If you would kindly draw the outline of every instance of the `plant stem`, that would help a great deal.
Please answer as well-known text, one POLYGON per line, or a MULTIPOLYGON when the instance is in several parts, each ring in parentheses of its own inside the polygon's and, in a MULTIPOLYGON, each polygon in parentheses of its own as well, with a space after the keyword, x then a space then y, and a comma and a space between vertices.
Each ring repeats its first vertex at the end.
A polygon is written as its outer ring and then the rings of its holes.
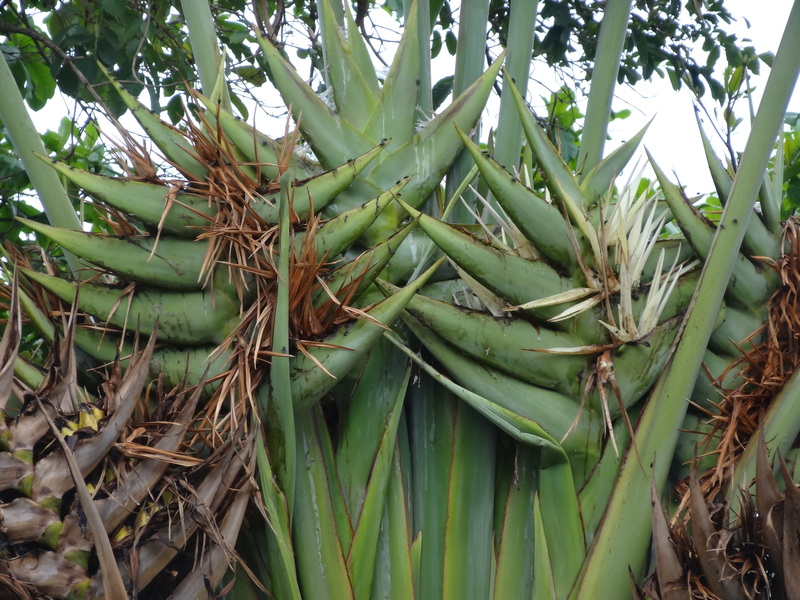
MULTIPOLYGON (((504 77, 500 108, 494 146, 494 159, 512 173, 519 167, 522 138, 522 128, 518 110, 512 94, 508 88, 514 85, 522 97, 526 98, 534 38, 534 26, 538 11, 538 0, 513 0, 510 4, 509 32, 507 45, 508 51, 504 67, 510 77, 504 77)), ((496 209, 496 202, 490 197, 491 205, 496 209)), ((483 218, 489 217, 485 210, 483 218)))
MULTIPOLYGON (((489 0, 463 0, 461 7, 461 18, 459 24, 458 41, 456 55, 456 64, 453 87, 453 98, 458 97, 466 88, 480 76, 483 70, 489 4, 489 0)), ((467 174, 474 163, 468 153, 462 151, 448 173, 446 189, 447 197, 451 197, 454 191, 467 174)), ((468 210, 462 206, 456 206, 453 217, 454 222, 470 222, 472 219, 468 210)), ((477 133, 473 139, 477 142, 477 133)))
MULTIPOLYGON (((193 54, 200 78, 203 93, 207 98, 211 96, 221 72, 222 58, 218 49, 214 18, 211 12, 209 2, 194 0, 180 0, 189 34, 193 54)), ((223 85, 220 99, 222 108, 230 111, 230 99, 227 85, 223 85)))
MULTIPOLYGON (((432 118, 433 112, 431 70, 431 29, 430 0, 417 0, 417 10, 419 55, 420 61, 418 96, 418 114, 424 121, 432 118)), ((404 8, 406 17, 410 13, 411 2, 407 2, 404 8)))
POLYGON ((598 41, 596 58, 593 69, 584 129, 582 134, 578 160, 578 167, 584 175, 602 160, 611 111, 611 107, 631 9, 632 0, 608 0, 601 25, 598 41))

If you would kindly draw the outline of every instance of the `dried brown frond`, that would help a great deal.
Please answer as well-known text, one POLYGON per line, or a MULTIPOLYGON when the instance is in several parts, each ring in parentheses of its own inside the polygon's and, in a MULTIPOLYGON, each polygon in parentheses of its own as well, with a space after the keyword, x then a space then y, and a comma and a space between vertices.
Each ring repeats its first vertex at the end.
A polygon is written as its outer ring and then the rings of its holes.
MULTIPOLYGON (((729 477, 716 490, 716 494, 700 499, 706 511, 688 510, 669 526, 669 539, 677 554, 682 572, 680 583, 687 590, 673 598, 699 598, 711 600, 764 599, 796 598, 800 592, 800 553, 798 549, 798 509, 800 505, 800 489, 792 480, 784 461, 779 458, 785 492, 780 492, 767 457, 766 444, 760 443, 757 468, 755 497, 747 490, 740 490, 740 512, 734 515, 726 499, 727 486, 732 484, 729 477), (709 559, 716 562, 716 568, 709 568, 709 559), (706 561, 701 560, 702 552, 706 552, 706 561)), ((659 587, 659 574, 657 569, 645 581, 642 590, 646 598, 669 599, 669 590, 659 587)))
MULTIPOLYGON (((769 301, 767 323, 738 344, 743 354, 717 380, 721 398, 712 410, 706 410, 712 429, 698 445, 706 456, 715 456, 715 463, 701 478, 694 492, 702 496, 712 515, 716 532, 717 550, 735 574, 743 598, 786 597, 780 589, 784 567, 779 558, 775 540, 776 532, 765 525, 764 506, 757 510, 750 494, 742 490, 741 515, 731 515, 724 498, 738 460, 761 425, 774 400, 800 364, 800 222, 794 218, 785 222, 783 234, 784 255, 777 262, 766 259, 761 259, 781 276, 781 285, 769 301), (735 389, 723 390, 720 383, 732 369, 741 372, 741 382, 735 389)), ((675 544, 684 548, 686 571, 693 598, 727 598, 729 594, 715 594, 706 585, 702 569, 692 561, 698 552, 691 542, 686 546, 686 528, 693 528, 687 509, 692 499, 691 487, 684 479, 675 488, 680 501, 678 514, 673 525, 675 544)), ((769 513, 782 514, 782 502, 773 501, 769 513)), ((756 490, 759 495, 767 492, 756 490)))
POLYGON ((12 573, 4 573, 0 569, 0 600, 27 600, 42 599, 46 600, 53 597, 40 595, 34 587, 19 580, 12 573))
MULTIPOLYGON (((733 390, 721 390, 721 397, 711 418, 712 430, 698 446, 707 453, 716 455, 715 466, 702 478, 701 487, 706 498, 716 497, 733 471, 738 459, 761 424, 774 399, 800 364, 800 221, 793 217, 785 223, 783 233, 784 254, 777 262, 763 259, 766 264, 775 269, 780 276, 781 284, 770 300, 766 325, 738 344, 743 353, 717 381, 722 381, 731 369, 741 370, 742 383, 733 390)), ((678 490, 683 498, 682 506, 686 506, 688 489, 681 485, 678 490)))

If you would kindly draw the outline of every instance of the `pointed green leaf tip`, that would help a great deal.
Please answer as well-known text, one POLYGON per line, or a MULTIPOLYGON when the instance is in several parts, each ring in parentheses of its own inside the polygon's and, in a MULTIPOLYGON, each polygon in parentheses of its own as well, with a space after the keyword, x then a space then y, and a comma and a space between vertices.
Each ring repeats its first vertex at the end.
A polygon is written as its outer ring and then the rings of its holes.
POLYGON ((110 74, 103 66, 99 65, 101 69, 152 141, 164 154, 171 161, 180 169, 197 180, 203 181, 209 172, 207 167, 195 158, 195 153, 182 133, 174 127, 163 122, 158 115, 150 110, 124 89, 110 74))
POLYGON ((397 174, 414 174, 414 179, 404 192, 404 200, 416 208, 437 186, 463 147, 463 143, 455 127, 467 132, 474 127, 481 115, 505 57, 505 52, 444 111, 436 117, 404 145, 389 155, 379 157, 379 161, 366 177, 381 189, 385 189, 397 179, 397 174))
POLYGON ((360 37, 359 32, 355 29, 344 32, 338 25, 330 0, 321 0, 320 22, 326 76, 328 85, 332 91, 335 105, 339 116, 357 128, 362 130, 378 102, 378 100, 362 74, 360 67, 351 51, 345 38, 360 37))
POLYGON ((589 205, 593 204, 610 192, 616 178, 627 165, 641 142, 652 121, 651 120, 634 136, 620 147, 606 157, 588 173, 580 184, 580 188, 584 195, 585 202, 589 205))
MULTIPOLYGON (((156 289, 138 289, 133 291, 97 284, 81 283, 78 298, 78 308, 116 326, 149 334, 153 332, 158 324, 160 340, 183 344, 221 343, 230 328, 238 319, 238 301, 218 289, 211 292, 173 292, 156 289)), ((26 269, 21 269, 25 275, 43 286, 66 302, 74 302, 78 284, 26 269)))
POLYGON ((57 243, 87 261, 133 280, 168 289, 185 290, 200 290, 202 286, 201 278, 208 242, 166 237, 157 243, 154 237, 146 237, 101 235, 53 227, 18 217, 20 222, 57 243))
MULTIPOLYGON (((457 128, 459 135, 481 171, 481 175, 489 186, 497 201, 532 245, 554 264, 570 273, 578 272, 578 263, 571 239, 570 227, 558 208, 551 204, 531 190, 486 153, 465 134, 457 128)), ((578 236, 580 232, 572 232, 578 236)))
POLYGON ((397 52, 383 84, 379 101, 375 107, 363 131, 372 139, 392 137, 395 141, 394 149, 401 146, 415 135, 415 121, 417 117, 417 101, 420 82, 420 59, 418 38, 417 3, 414 2, 406 19, 406 25, 397 52))
POLYGON ((258 40, 269 68, 272 82, 279 91, 286 105, 291 107, 293 117, 298 120, 304 137, 326 169, 345 162, 351 157, 362 154, 377 145, 354 126, 330 109, 310 86, 303 80, 275 46, 266 38, 259 35, 258 40))

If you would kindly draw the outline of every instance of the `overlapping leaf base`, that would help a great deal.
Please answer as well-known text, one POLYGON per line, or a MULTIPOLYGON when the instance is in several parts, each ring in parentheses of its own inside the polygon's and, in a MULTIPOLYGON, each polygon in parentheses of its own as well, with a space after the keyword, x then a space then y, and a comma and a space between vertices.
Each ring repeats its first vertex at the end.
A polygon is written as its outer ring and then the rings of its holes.
MULTIPOLYGON (((5 428, 4 526, 9 533, 2 568, 7 585, 55 597, 98 598, 115 596, 107 578, 115 572, 129 594, 194 598, 218 587, 234 555, 233 548, 252 490, 243 470, 262 420, 271 456, 285 490, 294 476, 294 411, 310 408, 361 359, 426 278, 399 295, 366 311, 349 306, 383 269, 414 223, 346 263, 342 258, 347 249, 403 188, 407 178, 382 195, 325 222, 316 211, 336 197, 384 146, 319 176, 296 182, 292 174, 303 170, 288 141, 281 156, 272 144, 273 162, 252 167, 232 149, 229 139, 203 116, 186 134, 151 119, 147 122, 168 149, 179 144, 183 162, 171 163, 188 179, 181 183, 159 179, 144 153, 128 148, 131 176, 115 180, 52 164, 103 204, 112 235, 68 231, 25 222, 101 270, 91 281, 78 284, 33 269, 28 257, 8 250, 24 279, 18 293, 28 318, 59 346, 57 330, 50 323, 75 299, 70 325, 49 378, 33 392, 17 386, 18 411, 11 413, 5 428), (94 533, 85 526, 72 479, 39 411, 49 411, 73 444, 81 469, 77 479, 91 486, 104 529, 94 533), (76 347, 81 349, 82 363, 108 369, 112 376, 101 384, 108 394, 95 401, 77 390, 76 347), (95 552, 97 535, 110 536, 115 554, 99 565, 95 552), (152 335, 146 355, 137 354, 134 333, 152 335)), ((0 364, 6 380, 17 370, 35 381, 37 372, 9 350, 0 364)), ((5 331, 18 337, 18 317, 5 331)))
MULTIPOLYGON (((123 389, 129 373, 160 377, 129 418, 102 393, 98 429, 71 434, 77 457, 118 419, 124 423, 107 450, 98 448, 86 473, 61 481, 89 481, 97 499, 80 504, 90 523, 91 508, 143 479, 126 477, 142 465, 168 465, 137 492, 136 517, 123 510, 112 533, 117 554, 102 551, 102 535, 83 548, 92 558, 75 581, 89 592, 114 586, 115 562, 137 567, 138 577, 120 576, 121 595, 179 586, 186 599, 215 593, 253 482, 256 513, 235 547, 255 576, 230 579, 230 598, 313 599, 618 598, 629 593, 629 569, 643 575, 649 537, 649 477, 665 479, 675 447, 693 449, 697 437, 678 432, 689 398, 708 409, 717 397, 712 379, 737 388, 741 371, 725 369, 741 350, 756 350, 761 340, 750 335, 767 321, 766 303, 781 279, 759 256, 779 260, 782 248, 776 184, 756 173, 763 190, 760 215, 734 196, 730 175, 710 159, 721 200, 737 207, 744 246, 694 207, 655 165, 656 183, 620 190, 614 180, 628 163, 644 131, 584 172, 573 172, 547 138, 512 84, 503 99, 518 110, 527 141, 519 173, 516 149, 508 171, 468 138, 500 69, 500 59, 434 119, 417 130, 418 41, 416 4, 411 3, 403 39, 388 75, 379 81, 349 10, 324 0, 319 3, 325 78, 335 106, 327 106, 267 39, 260 40, 269 75, 294 114, 299 130, 321 164, 297 155, 291 134, 278 144, 235 118, 217 99, 197 96, 194 120, 177 131, 120 91, 172 172, 161 174, 132 140, 126 150, 129 174, 114 180, 52 164, 63 177, 95 201, 111 235, 85 234, 26 223, 95 268, 92 281, 79 284, 18 260, 22 302, 30 321, 54 340, 52 321, 67 312, 59 303, 76 303, 68 336, 93 365, 110 365, 110 381, 123 389), (490 215, 494 223, 466 229, 432 218, 423 207, 464 144, 493 197, 472 213, 490 215), (694 297, 704 292, 699 264, 712 264, 720 237, 729 244, 733 275, 714 284, 720 295, 701 316, 708 331, 673 394, 670 360, 694 297), (461 280, 421 290, 438 264, 417 279, 436 245, 448 258, 461 280), (200 531, 210 540, 172 558, 162 559, 200 531), (446 303, 454 290, 490 311, 471 310, 446 303), (155 336, 145 362, 135 352, 135 333, 155 336), (367 308, 361 295, 374 282, 387 300, 367 308), (704 350, 708 376, 693 382, 704 350), (407 329, 387 330, 401 313, 407 329), (185 380, 190 391, 162 392, 185 380), (653 415, 668 414, 664 432, 653 415)), ((766 553, 745 555, 753 533, 729 535, 696 493, 691 544, 658 592, 666 597, 675 581, 693 581, 702 593, 736 597, 727 583, 730 564, 743 573, 744 590, 761 592, 781 567, 774 563, 760 580, 752 564, 767 565, 766 553), (730 556, 707 552, 711 541, 730 556)), ((23 476, 42 474, 58 450, 45 428, 27 455, 0 454, 23 470, 0 493, 8 495, 7 521, 18 521, 49 497, 23 476)), ((766 543, 771 557, 797 550, 785 522, 766 543)), ((759 515, 793 512, 792 485, 783 505, 768 485, 759 515)), ((771 427, 767 418, 764 437, 789 450, 800 427, 771 427)), ((56 526, 65 532, 77 505, 67 487, 60 494, 56 526)), ((746 482, 754 455, 749 448, 737 458, 732 480, 746 482)), ((7 430, 36 426, 38 413, 29 403, 7 430)), ((50 552, 54 546, 17 539, 13 552, 50 552)), ((5 571, 8 586, 31 590, 32 580, 5 571)), ((7 345, 1 347, 0 384, 11 378, 7 345)), ((78 411, 74 404, 58 404, 63 425, 78 411)), ((74 552, 61 552, 62 575, 71 573, 74 552)), ((36 379, 36 371, 16 360, 18 376, 36 379)), ((656 546, 673 544, 658 522, 656 546)), ((788 422, 779 408, 770 409, 772 424, 788 422)), ((730 484, 726 504, 742 502, 730 484)))
MULTIPOLYGON (((581 569, 594 560, 598 566, 614 550, 591 545, 602 523, 619 469, 626 463, 652 469, 654 457, 641 456, 638 446, 628 446, 637 419, 653 386, 658 385, 699 282, 699 266, 708 259, 717 225, 700 212, 651 160, 658 183, 618 190, 614 180, 630 159, 643 131, 586 173, 574 173, 562 159, 511 85, 534 162, 522 165, 520 175, 510 173, 463 135, 464 141, 500 209, 493 214, 500 227, 484 227, 480 237, 420 213, 400 200, 404 208, 456 266, 465 282, 492 312, 475 312, 419 296, 407 305, 404 320, 452 380, 443 379, 432 363, 424 368, 511 436, 542 448, 537 501, 534 510, 537 560, 530 576, 541 597, 591 597, 591 583, 584 590, 581 569), (665 223, 676 234, 665 236, 665 223)), ((714 327, 705 358, 706 369, 697 381, 691 400, 710 412, 719 395, 712 382, 752 391, 752 377, 735 360, 745 350, 751 363, 775 355, 765 387, 777 382, 776 374, 792 372, 792 353, 780 359, 794 335, 782 333, 795 320, 777 312, 767 321, 767 300, 778 290, 775 311, 786 311, 793 303, 793 279, 781 268, 773 269, 785 247, 791 264, 794 223, 788 224, 785 236, 764 214, 774 215, 776 198, 766 193, 762 198, 765 214, 752 213, 719 313, 703 317, 714 327), (761 347, 766 322, 768 342, 761 347)), ((727 201, 732 179, 709 158, 723 203, 727 201)), ((679 459, 699 440, 695 433, 681 432, 679 459)), ((750 422, 757 408, 744 412, 734 406, 728 410, 750 422)), ((686 426, 695 427, 701 412, 691 408, 686 426)), ((737 457, 734 481, 748 480, 737 457)), ((719 426, 731 441, 740 437, 735 428, 719 426)), ((734 463, 720 466, 726 478, 732 475, 734 463)), ((627 571, 628 565, 614 564, 614 568, 627 571)))
POLYGON ((655 570, 638 592, 638 599, 675 600, 689 597, 710 600, 741 600, 759 598, 779 600, 797 598, 800 594, 800 554, 797 549, 800 542, 800 489, 786 463, 779 458, 780 477, 776 478, 770 464, 763 438, 758 441, 755 487, 752 495, 747 489, 737 492, 739 508, 734 512, 726 496, 733 482, 729 479, 715 488, 712 494, 702 491, 696 471, 692 469, 688 510, 671 524, 666 519, 657 497, 654 502, 653 526, 654 532, 655 570))
POLYGON ((102 395, 93 396, 77 383, 75 353, 70 325, 40 385, 33 389, 13 374, 19 337, 18 305, 12 302, 10 322, 2 342, 3 374, 0 432, 2 475, 0 483, 0 589, 14 592, 18 598, 98 599, 118 596, 119 592, 151 598, 195 598, 188 589, 199 584, 217 586, 233 555, 232 550, 251 492, 243 470, 251 442, 239 435, 217 447, 212 461, 194 420, 201 388, 192 393, 180 388, 167 393, 159 381, 147 385, 154 340, 131 357, 124 375, 116 362, 102 378, 102 395))

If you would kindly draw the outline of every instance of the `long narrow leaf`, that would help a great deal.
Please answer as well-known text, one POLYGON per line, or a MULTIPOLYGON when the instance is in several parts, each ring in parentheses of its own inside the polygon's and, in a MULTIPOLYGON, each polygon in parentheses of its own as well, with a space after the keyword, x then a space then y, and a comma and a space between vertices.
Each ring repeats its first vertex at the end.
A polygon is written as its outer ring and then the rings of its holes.
POLYGON ((380 525, 380 536, 377 553, 372 591, 372 598, 391 600, 411 600, 415 599, 413 570, 412 545, 410 535, 411 515, 407 509, 400 456, 399 445, 395 452, 388 487, 383 519, 380 525))
POLYGON ((354 597, 339 536, 332 495, 338 492, 338 482, 331 481, 325 463, 322 437, 327 434, 318 427, 325 424, 313 414, 319 409, 315 408, 298 414, 296 419, 297 433, 297 456, 304 458, 297 463, 296 493, 292 527, 297 565, 304 597, 322 600, 352 600, 354 597))
MULTIPOLYGON (((19 157, 44 208, 51 225, 76 230, 82 230, 81 224, 64 188, 55 173, 43 163, 36 158, 36 154, 44 155, 46 151, 19 92, 18 87, 4 56, 0 56, 0 84, 5 91, 0 99, 0 118, 12 143, 17 156, 19 157)), ((74 256, 67 254, 67 259, 71 271, 77 275, 81 266, 74 256)))
MULTIPOLYGON (((344 32, 337 21, 330 0, 322 0, 320 8, 320 22, 325 71, 328 85, 332 92, 338 115, 358 129, 363 129, 369 116, 379 100, 363 77, 348 47, 344 32)), ((347 38, 361 37, 356 30, 347 30, 347 38)))
MULTIPOLYGON (((533 598, 535 552, 540 550, 534 548, 534 513, 532 509, 536 497, 538 460, 535 449, 518 444, 514 456, 513 472, 503 513, 502 529, 498 532, 499 544, 493 594, 494 600, 503 600, 511 598, 533 598)), ((540 551, 547 553, 543 547, 540 551)))
POLYGON ((226 109, 230 109, 230 98, 227 86, 222 80, 221 73, 222 58, 217 44, 215 26, 209 3, 190 0, 181 0, 181 5, 189 34, 194 60, 198 70, 204 94, 210 97, 215 88, 220 84, 221 104, 226 109))
POLYGON ((370 118, 364 129, 365 134, 372 139, 380 139, 391 138, 394 150, 409 141, 415 133, 416 103, 418 88, 422 85, 420 81, 420 50, 418 40, 418 25, 416 1, 409 15, 400 45, 384 82, 379 101, 374 107, 371 114, 365 113, 370 118))
POLYGON ((396 397, 391 416, 381 440, 380 447, 375 456, 369 484, 366 490, 363 505, 354 534, 353 541, 347 559, 347 564, 353 581, 355 596, 357 600, 370 598, 375 568, 378 539, 382 517, 387 498, 387 491, 392 471, 392 466, 403 401, 411 373, 411 368, 409 363, 402 384, 395 390, 396 397))
POLYGON ((279 243, 277 293, 274 308, 274 319, 272 339, 272 349, 275 354, 271 359, 270 378, 270 399, 267 407, 261 407, 273 464, 276 466, 279 483, 291 512, 291 508, 294 504, 294 488, 296 469, 294 408, 291 393, 289 346, 289 285, 291 246, 290 221, 291 207, 291 175, 288 171, 281 176, 281 189, 279 219, 280 236, 279 243))
POLYGON ((261 428, 257 426, 255 450, 260 486, 259 486, 268 521, 265 527, 267 534, 267 559, 269 564, 273 588, 276 597, 294 600, 300 600, 301 596, 297 579, 297 567, 295 561, 288 508, 283 494, 277 484, 266 450, 261 428))
POLYGON ((617 81, 620 61, 628 30, 628 24, 632 0, 609 0, 606 4, 600 28, 588 104, 586 114, 586 123, 582 134, 578 161, 587 174, 602 159, 608 124, 610 120, 611 106, 617 81))
POLYGON ((511 93, 505 89, 514 84, 522 98, 526 97, 530 70, 532 63, 531 59, 536 29, 529 24, 536 22, 538 11, 538 0, 514 0, 510 5, 508 41, 507 40, 508 55, 505 62, 501 100, 496 133, 494 140, 494 159, 513 173, 518 170, 522 140, 522 130, 518 111, 511 93))
POLYGON ((554 582, 550 548, 553 547, 553 554, 556 555, 557 542, 548 545, 538 493, 534 499, 533 509, 534 515, 535 541, 534 568, 534 591, 533 598, 537 600, 558 600, 554 582))
MULTIPOLYGON (((453 82, 453 95, 458 98, 479 76, 485 60, 486 31, 488 19, 489 0, 462 0, 459 23, 459 40, 457 45, 455 70, 453 82)), ((472 167, 472 159, 465 153, 461 153, 455 160, 447 178, 446 193, 450 197, 472 167)), ((470 222, 469 213, 463 205, 459 205, 455 208, 453 217, 455 222, 470 222)), ((467 199, 467 203, 474 203, 474 199, 467 199)), ((502 57, 497 62, 502 62, 502 57)))
POLYGON ((495 479, 496 429, 475 410, 463 403, 458 406, 454 427, 453 456, 450 471, 445 539, 443 600, 483 600, 489 596, 491 580, 491 565, 493 550, 492 530, 494 511, 494 488, 486 483, 495 479))

